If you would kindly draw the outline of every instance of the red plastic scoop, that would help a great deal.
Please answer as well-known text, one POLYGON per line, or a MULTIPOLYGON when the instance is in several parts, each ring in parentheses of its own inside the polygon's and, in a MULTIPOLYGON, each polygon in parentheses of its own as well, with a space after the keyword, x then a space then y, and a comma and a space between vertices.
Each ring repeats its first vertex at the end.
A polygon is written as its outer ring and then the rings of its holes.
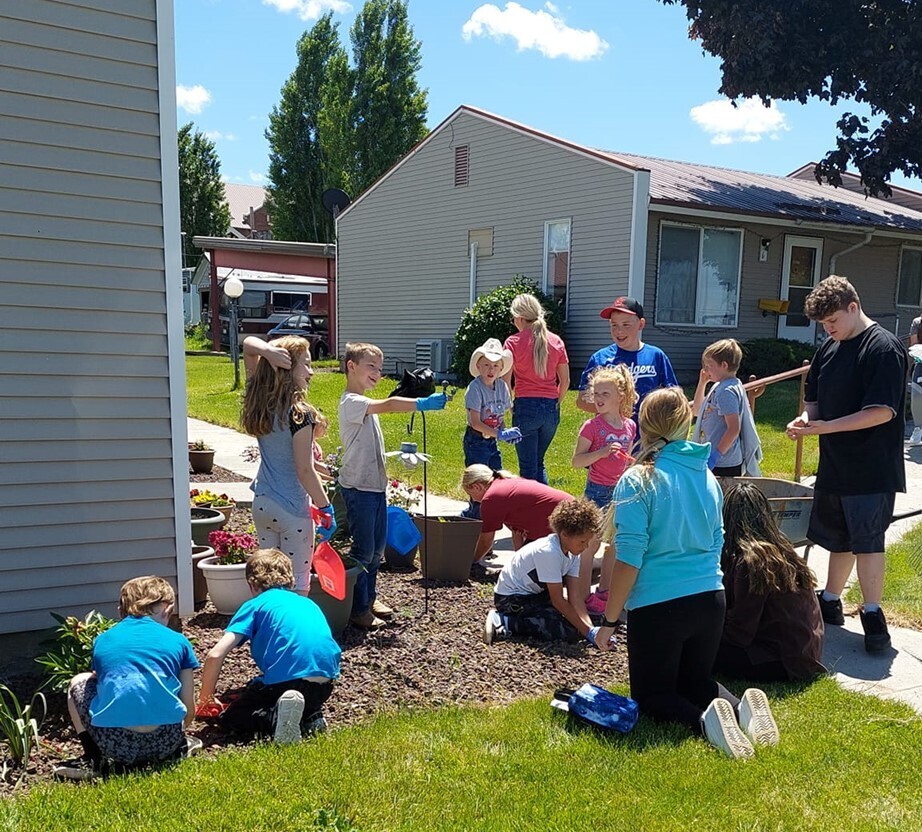
POLYGON ((344 600, 346 595, 346 577, 344 565, 338 553, 328 542, 322 542, 316 548, 313 555, 312 566, 323 590, 333 597, 339 600, 344 600))

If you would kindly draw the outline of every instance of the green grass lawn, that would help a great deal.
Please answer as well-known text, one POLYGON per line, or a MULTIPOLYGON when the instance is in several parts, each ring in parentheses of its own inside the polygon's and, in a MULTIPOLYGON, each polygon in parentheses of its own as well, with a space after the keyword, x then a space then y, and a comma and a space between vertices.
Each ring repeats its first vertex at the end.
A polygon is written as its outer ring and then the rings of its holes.
POLYGON ((642 720, 631 734, 607 736, 572 727, 542 699, 493 708, 452 708, 379 717, 367 724, 334 731, 298 746, 262 745, 208 759, 193 759, 165 772, 118 778, 94 785, 50 784, 14 801, 0 802, 0 828, 51 832, 74 829, 137 832, 144 830, 306 830, 318 828, 372 830, 629 830, 776 830, 921 829, 922 821, 922 724, 910 708, 843 691, 829 678, 802 689, 771 690, 782 743, 745 762, 729 760, 678 727, 659 727, 642 720), (318 809, 335 822, 318 820, 318 809))
MULTIPOLYGON (((188 415, 207 421, 239 429, 240 393, 232 390, 233 370, 228 358, 219 356, 187 356, 188 415)), ((462 438, 466 417, 461 389, 444 412, 427 414, 427 446, 432 459, 428 472, 431 491, 459 498, 463 496, 458 484, 463 468, 462 438)), ((797 412, 798 381, 773 385, 757 402, 756 419, 764 450, 763 475, 790 478, 793 473, 795 445, 784 435, 784 427, 797 412)), ((575 406, 576 392, 570 390, 563 404, 561 423, 546 459, 551 485, 573 494, 581 494, 585 484, 585 471, 572 469, 570 462, 578 431, 587 416, 575 406)), ((322 443, 327 451, 335 450, 338 434, 337 405, 345 385, 344 376, 337 372, 320 372, 313 377, 309 399, 327 415, 331 423, 331 433, 322 443)), ((402 440, 407 439, 408 415, 394 414, 380 417, 388 450, 396 450, 402 440)), ((815 473, 817 459, 816 438, 811 436, 805 444, 803 475, 815 473)), ((515 449, 507 445, 501 447, 505 467, 517 473, 515 449)), ((383 379, 372 394, 384 398, 396 385, 391 379, 383 379)), ((422 447, 422 419, 418 414, 414 423, 414 440, 422 447)), ((410 480, 394 463, 392 473, 410 480)), ((420 472, 410 476, 422 478, 420 472)))

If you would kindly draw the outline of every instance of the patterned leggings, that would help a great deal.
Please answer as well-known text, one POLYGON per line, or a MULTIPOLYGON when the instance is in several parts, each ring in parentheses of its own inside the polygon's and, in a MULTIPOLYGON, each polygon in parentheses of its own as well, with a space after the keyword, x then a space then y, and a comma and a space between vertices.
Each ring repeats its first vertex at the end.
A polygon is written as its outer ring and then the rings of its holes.
POLYGON ((551 641, 564 641, 574 643, 581 641, 580 633, 553 606, 546 590, 540 593, 532 595, 508 595, 494 594, 494 605, 499 613, 507 617, 507 632, 512 635, 523 635, 551 641))

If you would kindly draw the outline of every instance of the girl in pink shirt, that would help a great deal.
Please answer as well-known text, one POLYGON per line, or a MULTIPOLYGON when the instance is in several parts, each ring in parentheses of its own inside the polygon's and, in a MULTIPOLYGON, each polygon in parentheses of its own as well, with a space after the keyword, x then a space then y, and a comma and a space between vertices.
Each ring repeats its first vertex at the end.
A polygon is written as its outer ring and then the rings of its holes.
POLYGON ((512 351, 514 384, 513 422, 522 432, 522 440, 515 445, 521 477, 548 484, 544 461, 546 452, 556 432, 560 419, 560 404, 569 386, 569 362, 565 346, 561 338, 547 329, 544 310, 537 298, 530 294, 520 294, 513 299, 510 310, 517 333, 507 338, 504 347, 512 351))

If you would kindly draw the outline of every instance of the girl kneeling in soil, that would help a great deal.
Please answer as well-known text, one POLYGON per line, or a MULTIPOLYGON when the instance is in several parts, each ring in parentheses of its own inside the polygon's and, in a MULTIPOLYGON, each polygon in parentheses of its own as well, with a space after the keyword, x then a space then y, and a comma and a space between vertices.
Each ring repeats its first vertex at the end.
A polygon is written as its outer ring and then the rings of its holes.
POLYGON ((780 531, 772 515, 767 498, 755 484, 745 481, 726 492, 723 512, 725 533, 722 556, 727 609, 722 637, 714 671, 737 678, 758 681, 784 681, 808 679, 827 671, 822 662, 824 628, 812 572, 780 531))
POLYGON ((68 689, 68 711, 84 750, 84 756, 55 766, 54 775, 61 779, 87 780, 121 767, 137 766, 181 758, 202 745, 198 739, 185 737, 184 730, 194 719, 193 670, 199 666, 191 644, 185 637, 167 626, 174 609, 175 594, 170 584, 160 577, 148 576, 131 579, 121 587, 119 606, 121 621, 97 637, 93 645, 92 672, 75 675, 68 689))
POLYGON ((319 537, 326 541, 336 529, 334 512, 315 467, 313 446, 315 437, 313 410, 304 398, 313 374, 308 340, 295 336, 287 336, 268 342, 252 335, 244 341, 243 352, 247 378, 241 424, 247 433, 257 438, 260 454, 260 466, 251 487, 254 492, 252 513, 260 548, 279 548, 291 558, 296 592, 308 595, 310 583, 310 570, 315 534, 310 512, 311 502, 329 517, 329 523, 316 531, 319 537))
POLYGON ((485 622, 484 639, 488 645, 497 637, 508 635, 530 636, 542 639, 576 642, 587 636, 592 625, 583 603, 573 604, 574 599, 583 597, 578 581, 581 554, 600 530, 601 512, 593 502, 585 499, 562 501, 552 512, 548 521, 554 533, 528 544, 514 553, 499 575, 494 596, 495 609, 490 611, 485 622))
POLYGON ((231 619, 224 634, 208 654, 204 665, 198 707, 213 705, 216 685, 227 654, 246 640, 251 641, 251 656, 263 674, 250 682, 243 692, 220 716, 221 725, 242 733, 272 738, 281 743, 294 742, 327 726, 320 710, 332 692, 333 680, 339 676, 341 652, 319 607, 311 600, 293 592, 294 580, 290 559, 277 549, 258 550, 246 562, 246 578, 253 596, 241 606, 231 619))
POLYGON ((751 757, 754 743, 776 744, 779 735, 764 692, 747 689, 741 701, 710 677, 720 642, 726 605, 719 564, 723 540, 721 508, 723 495, 707 464, 710 447, 686 441, 693 414, 681 387, 655 390, 644 399, 639 411, 641 445, 636 464, 623 475, 615 489, 616 558, 603 622, 594 639, 602 651, 610 649, 609 641, 622 608, 628 609, 627 639, 631 696, 638 702, 641 712, 658 721, 679 722, 704 735, 713 745, 731 757, 751 757))

